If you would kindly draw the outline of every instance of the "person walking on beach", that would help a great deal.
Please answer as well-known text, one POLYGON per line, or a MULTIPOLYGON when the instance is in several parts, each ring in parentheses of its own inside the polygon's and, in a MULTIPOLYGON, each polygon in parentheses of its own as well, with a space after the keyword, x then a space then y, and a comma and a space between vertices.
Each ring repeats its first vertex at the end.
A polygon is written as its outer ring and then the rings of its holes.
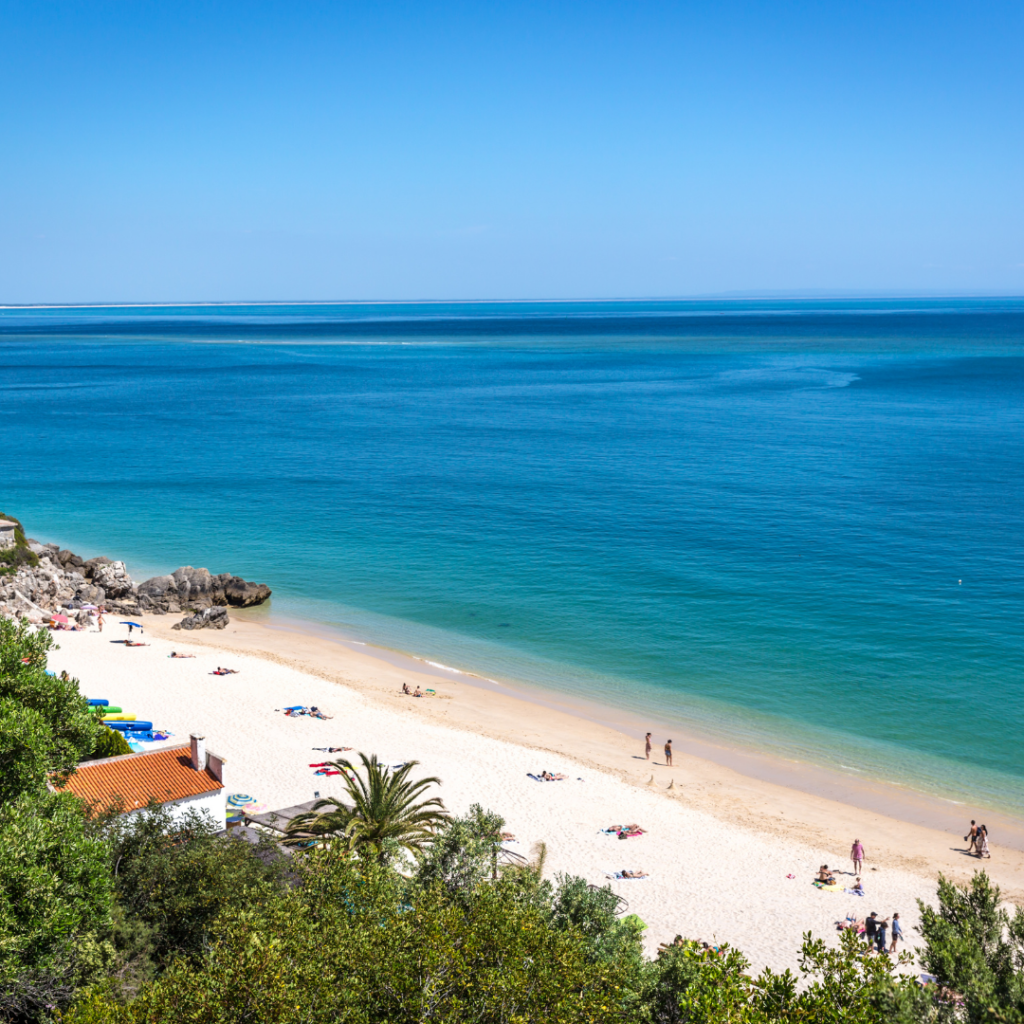
POLYGON ((103 611, 102 609, 98 612, 97 621, 98 631, 102 634, 104 622, 103 611))
POLYGON ((651 740, 652 734, 648 732, 645 738, 645 757, 649 761, 652 748, 652 744, 651 740))
POLYGON ((672 741, 670 738, 666 743, 664 749, 666 764, 671 767, 673 763, 672 758, 672 741))
POLYGON ((968 844, 967 850, 969 853, 973 851, 975 846, 978 831, 975 820, 972 819, 971 821, 968 835, 964 837, 968 844))
POLYGON ((896 953, 898 940, 903 938, 903 933, 898 913, 894 913, 892 920, 892 932, 890 953, 896 953))
POLYGON ((854 869, 852 873, 856 876, 862 874, 862 864, 864 857, 864 849, 859 839, 855 839, 852 845, 850 857, 853 863, 854 869))
POLYGON ((877 913, 872 911, 865 921, 865 937, 869 943, 873 945, 876 943, 878 922, 877 924, 877 913))
POLYGON ((990 858, 987 828, 983 823, 977 830, 975 841, 975 847, 976 855, 979 859, 986 858, 990 858))

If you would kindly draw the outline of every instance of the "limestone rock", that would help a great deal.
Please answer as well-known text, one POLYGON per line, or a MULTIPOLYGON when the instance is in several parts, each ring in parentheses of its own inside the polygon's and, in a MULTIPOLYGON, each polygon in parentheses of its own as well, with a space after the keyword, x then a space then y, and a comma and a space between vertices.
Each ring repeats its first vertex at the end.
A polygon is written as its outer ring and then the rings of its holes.
POLYGON ((183 608, 202 609, 217 606, 248 607, 263 603, 271 596, 271 589, 264 584, 253 583, 227 573, 214 576, 207 569, 183 566, 169 576, 155 577, 140 584, 137 589, 141 607, 156 613, 178 611, 183 608))
POLYGON ((81 568, 85 563, 81 557, 66 549, 62 549, 57 552, 57 561, 66 568, 81 568))
POLYGON ((83 563, 82 571, 84 576, 89 579, 94 578, 96 571, 104 566, 112 564, 112 560, 103 556, 98 556, 83 563))
POLYGON ((102 606, 106 599, 106 594, 103 588, 88 583, 84 583, 77 588, 75 595, 75 599, 83 604, 93 604, 98 606, 102 606))
POLYGON ((152 578, 140 584, 137 589, 139 602, 145 609, 154 611, 158 613, 169 610, 171 604, 179 604, 177 586, 174 577, 167 575, 152 578))
POLYGON ((231 576, 225 583, 223 590, 227 605, 235 607, 248 607, 261 604, 271 596, 272 591, 267 585, 248 582, 238 577, 231 576))
POLYGON ((190 630, 203 628, 222 629, 228 625, 229 620, 226 608, 222 606, 212 606, 185 618, 171 628, 177 630, 190 630))
POLYGON ((103 588, 108 599, 115 600, 133 595, 134 589, 133 581, 128 573, 123 561, 115 561, 100 565, 93 570, 92 579, 93 584, 103 588))

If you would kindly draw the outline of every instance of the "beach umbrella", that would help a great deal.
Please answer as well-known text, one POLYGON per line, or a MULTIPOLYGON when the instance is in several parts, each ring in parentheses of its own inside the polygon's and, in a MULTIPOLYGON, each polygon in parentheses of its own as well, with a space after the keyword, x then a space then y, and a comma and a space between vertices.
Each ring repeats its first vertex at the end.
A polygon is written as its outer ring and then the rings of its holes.
POLYGON ((137 623, 131 622, 122 621, 120 624, 128 625, 136 628, 143 629, 142 625, 137 623))
POLYGON ((68 623, 69 620, 68 617, 62 614, 56 614, 51 616, 52 621, 64 623, 68 623))
POLYGON ((230 806, 240 808, 255 802, 255 798, 248 794, 241 793, 237 793, 229 796, 226 803, 230 806))
POLYGON ((90 604, 82 604, 82 610, 97 610, 97 606, 90 604))

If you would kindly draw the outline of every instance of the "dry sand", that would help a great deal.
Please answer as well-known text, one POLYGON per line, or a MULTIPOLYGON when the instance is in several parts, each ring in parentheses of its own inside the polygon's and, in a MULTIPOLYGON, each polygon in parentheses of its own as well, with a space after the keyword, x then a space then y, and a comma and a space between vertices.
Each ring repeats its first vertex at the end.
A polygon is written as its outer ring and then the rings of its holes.
MULTIPOLYGON (((775 784, 676 749, 674 768, 645 761, 636 738, 574 714, 416 669, 416 663, 235 617, 227 630, 216 633, 173 633, 171 616, 145 618, 147 648, 110 643, 128 632, 110 617, 105 632, 60 634, 49 667, 76 675, 86 696, 106 699, 175 734, 173 742, 186 742, 191 731, 205 734, 209 748, 226 759, 227 792, 249 792, 271 809, 344 793, 339 778, 316 777, 310 764, 342 756, 322 754, 315 747, 348 746, 392 763, 419 760, 418 774, 441 777, 440 793, 450 811, 464 813, 475 801, 502 814, 519 841, 510 848, 528 857, 535 842, 547 843, 547 875, 566 871, 605 885, 606 873, 625 868, 649 872, 648 880, 609 882, 648 926, 645 936, 649 953, 677 934, 737 946, 755 968, 795 968, 803 932, 834 938, 836 921, 849 913, 900 914, 910 946, 914 945, 918 898, 933 902, 938 871, 964 881, 979 864, 964 854, 960 836, 775 784), (848 873, 850 844, 855 836, 866 845, 865 898, 815 889, 810 881, 822 862, 848 873), (605 826, 635 821, 648 833, 625 841, 598 833, 605 826), (333 719, 287 718, 278 709, 294 704, 318 705, 333 719), (437 689, 437 697, 416 700, 400 693, 402 682, 437 689), (543 769, 568 775, 566 782, 536 783, 526 775, 543 769), (210 674, 221 663, 240 670, 223 678, 210 674), (170 659, 172 649, 196 654, 195 659, 170 659)), ((994 857, 983 865, 1011 898, 1024 904, 1024 854, 993 844, 994 857)))

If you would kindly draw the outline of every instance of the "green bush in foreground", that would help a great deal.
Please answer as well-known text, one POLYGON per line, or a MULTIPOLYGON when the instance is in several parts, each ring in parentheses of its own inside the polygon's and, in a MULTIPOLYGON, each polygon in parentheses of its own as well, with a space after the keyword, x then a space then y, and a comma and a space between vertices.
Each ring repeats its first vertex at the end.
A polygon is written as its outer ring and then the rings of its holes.
POLYGON ((921 932, 927 943, 921 958, 924 969, 938 977, 940 985, 963 999, 958 1018, 970 1022, 1024 1022, 1024 909, 1017 907, 1012 918, 1002 907, 1000 889, 992 884, 985 872, 975 874, 969 886, 959 888, 940 875, 938 888, 939 908, 934 909, 921 903, 921 932))
POLYGON ((801 964, 809 982, 800 992, 793 974, 749 976, 742 955, 726 947, 718 955, 688 942, 666 948, 653 963, 642 958, 638 931, 603 913, 602 900, 591 900, 583 880, 565 879, 544 905, 514 877, 478 885, 469 900, 437 880, 425 885, 335 851, 319 851, 301 859, 298 885, 257 907, 222 917, 216 939, 200 959, 179 959, 133 1000, 124 1003, 111 988, 94 991, 64 1019, 70 1024, 172 1024, 299 1024, 330 1020, 345 1024, 462 1024, 582 1024, 592 1022, 644 1024, 794 1024, 813 1021, 891 1024, 932 1019, 929 996, 911 979, 898 979, 889 958, 875 955, 849 932, 836 950, 806 936, 801 964))
POLYGON ((46 1008, 69 1000, 78 986, 94 979, 109 961, 113 950, 103 942, 109 928, 113 889, 106 844, 89 833, 82 803, 70 794, 24 794, 0 805, 0 1019, 32 1019, 46 1008))
POLYGON ((22 793, 44 793, 49 772, 58 778, 66 778, 80 761, 92 754, 99 725, 88 713, 86 700, 79 693, 77 680, 48 675, 46 671, 47 655, 55 647, 52 636, 46 631, 36 631, 24 621, 17 623, 0 617, 0 801, 12 800, 22 793))

